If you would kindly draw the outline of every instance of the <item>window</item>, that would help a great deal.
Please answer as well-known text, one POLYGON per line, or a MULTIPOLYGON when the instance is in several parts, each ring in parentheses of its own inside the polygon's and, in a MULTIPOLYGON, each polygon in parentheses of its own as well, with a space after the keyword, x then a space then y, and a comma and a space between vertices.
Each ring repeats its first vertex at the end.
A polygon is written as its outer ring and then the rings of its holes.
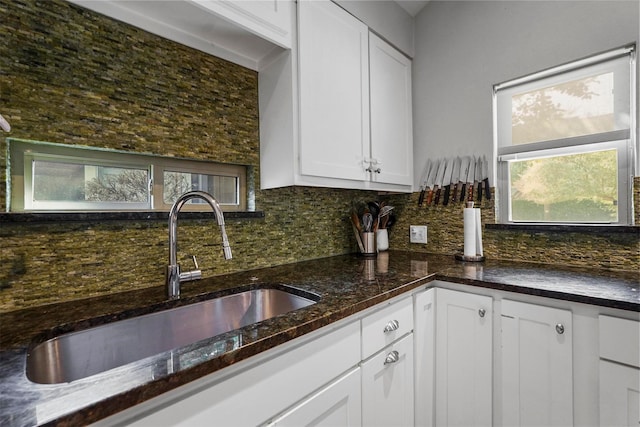
POLYGON ((635 141, 635 47, 625 47, 494 86, 494 141, 497 157, 497 216, 500 223, 597 224, 627 225, 632 222, 632 194, 635 141))
MULTIPOLYGON (((8 143, 9 148, 10 190, 9 205, 11 211, 116 211, 139 210, 169 210, 176 199, 185 192, 195 190, 205 191, 213 195, 224 211, 246 210, 246 168, 242 166, 171 158, 47 143, 20 140, 9 138, 8 143)), ((182 208, 188 210, 209 210, 208 204, 199 203, 200 199, 192 199, 182 208)))

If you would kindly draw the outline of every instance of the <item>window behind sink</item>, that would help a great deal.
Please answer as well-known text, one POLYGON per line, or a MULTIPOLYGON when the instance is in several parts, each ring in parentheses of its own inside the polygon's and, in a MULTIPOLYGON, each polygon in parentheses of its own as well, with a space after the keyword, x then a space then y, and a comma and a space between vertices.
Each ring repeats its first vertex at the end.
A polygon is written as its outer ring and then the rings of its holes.
MULTIPOLYGON (((15 139, 9 137, 10 210, 15 212, 26 211, 119 211, 142 210, 169 210, 176 199, 185 192, 197 190, 208 192, 216 198, 223 210, 247 210, 246 166, 131 153, 118 151, 15 139)), ((208 205, 197 201, 188 201, 187 210, 209 210, 208 205)))

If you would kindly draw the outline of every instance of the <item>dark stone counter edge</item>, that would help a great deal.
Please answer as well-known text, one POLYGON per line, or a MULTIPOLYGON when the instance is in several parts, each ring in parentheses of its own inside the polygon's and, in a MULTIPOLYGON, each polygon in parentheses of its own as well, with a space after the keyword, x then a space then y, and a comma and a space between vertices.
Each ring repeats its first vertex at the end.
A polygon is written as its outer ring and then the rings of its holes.
MULTIPOLYGON (((0 223, 31 223, 54 222, 73 221, 77 222, 114 221, 166 221, 168 218, 168 212, 164 211, 133 211, 129 212, 58 212, 10 213, 0 213, 0 223)), ((264 211, 250 211, 232 212, 224 212, 225 219, 261 219, 265 217, 264 211)), ((184 211, 180 213, 180 219, 210 219, 213 212, 209 211, 197 212, 184 211)))
POLYGON ((553 225, 531 224, 485 224, 485 229, 493 231, 506 231, 525 232, 548 233, 580 233, 601 234, 605 235, 612 234, 634 234, 640 237, 640 226, 634 226, 600 225, 553 225))

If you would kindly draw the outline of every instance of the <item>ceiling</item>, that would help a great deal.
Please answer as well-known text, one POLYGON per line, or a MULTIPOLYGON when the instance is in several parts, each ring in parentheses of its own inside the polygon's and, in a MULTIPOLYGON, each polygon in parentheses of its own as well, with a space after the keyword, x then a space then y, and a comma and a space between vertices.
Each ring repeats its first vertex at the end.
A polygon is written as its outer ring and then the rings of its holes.
POLYGON ((412 16, 416 16, 423 7, 427 4, 429 0, 396 0, 397 3, 406 11, 412 16))

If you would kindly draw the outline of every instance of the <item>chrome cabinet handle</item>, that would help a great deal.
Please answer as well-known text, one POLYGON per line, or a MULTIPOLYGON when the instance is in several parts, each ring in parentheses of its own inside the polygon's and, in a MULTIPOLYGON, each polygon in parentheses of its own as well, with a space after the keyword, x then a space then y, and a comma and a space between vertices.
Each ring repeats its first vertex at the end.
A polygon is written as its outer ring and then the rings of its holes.
POLYGON ((390 320, 384 328, 383 332, 386 333, 388 333, 397 330, 399 327, 399 322, 396 320, 390 320))
POLYGON ((558 323, 555 327, 557 333, 561 335, 565 332, 565 330, 564 326, 560 323, 558 323))
POLYGON ((387 355, 384 362, 384 365, 392 364, 398 362, 399 360, 399 355, 398 351, 394 350, 387 355))
POLYGON ((486 310, 481 308, 481 309, 478 310, 478 313, 481 318, 483 318, 485 316, 486 312, 486 310))

